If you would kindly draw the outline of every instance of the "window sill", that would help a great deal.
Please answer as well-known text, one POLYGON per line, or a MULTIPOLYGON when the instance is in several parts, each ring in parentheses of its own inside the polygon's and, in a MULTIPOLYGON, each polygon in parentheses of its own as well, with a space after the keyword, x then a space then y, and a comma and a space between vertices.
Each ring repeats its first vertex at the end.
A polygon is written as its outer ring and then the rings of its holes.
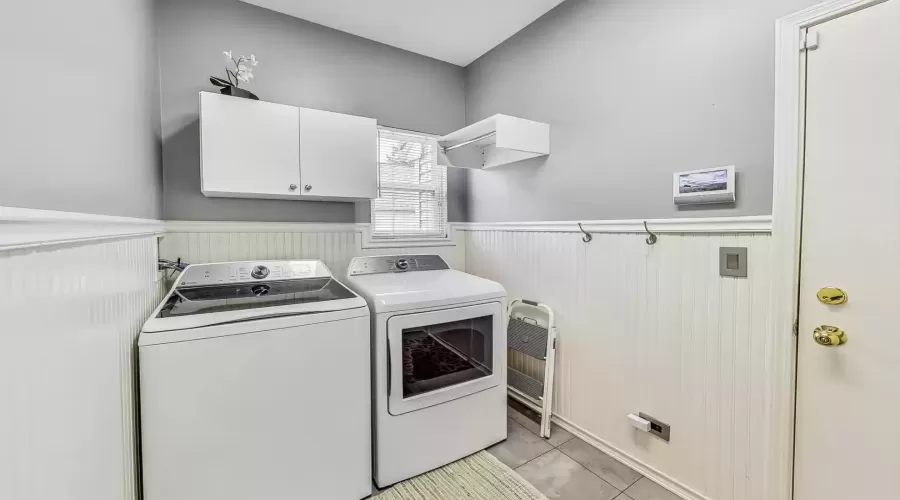
POLYGON ((395 248, 417 248, 440 247, 452 247, 457 245, 456 236, 456 231, 450 227, 450 234, 445 238, 408 238, 391 240, 373 239, 371 232, 371 227, 367 225, 364 231, 364 236, 362 244, 362 249, 395 248))
POLYGON ((363 249, 379 248, 400 248, 423 247, 437 247, 456 246, 456 243, 450 239, 422 239, 382 240, 375 240, 367 239, 362 246, 363 249))

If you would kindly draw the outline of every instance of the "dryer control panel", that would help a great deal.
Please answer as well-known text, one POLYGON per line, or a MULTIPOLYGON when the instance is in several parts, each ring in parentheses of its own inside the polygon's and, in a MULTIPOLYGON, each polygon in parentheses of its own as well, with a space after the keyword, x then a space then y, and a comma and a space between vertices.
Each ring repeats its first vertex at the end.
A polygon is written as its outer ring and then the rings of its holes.
POLYGON ((439 255, 394 255, 388 256, 357 257, 352 260, 349 269, 349 275, 354 276, 374 274, 408 272, 419 271, 446 270, 451 268, 439 255))

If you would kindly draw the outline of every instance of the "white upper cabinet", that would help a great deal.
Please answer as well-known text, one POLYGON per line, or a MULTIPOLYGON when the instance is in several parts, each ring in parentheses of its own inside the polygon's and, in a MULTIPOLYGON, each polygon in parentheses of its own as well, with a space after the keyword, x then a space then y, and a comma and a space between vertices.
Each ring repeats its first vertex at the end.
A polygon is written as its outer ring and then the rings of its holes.
POLYGON ((201 190, 205 196, 222 197, 328 200, 353 200, 375 198, 377 193, 377 122, 373 119, 228 96, 201 91, 201 190))
POLYGON ((300 139, 299 110, 295 107, 204 92, 200 93, 201 162, 201 190, 205 196, 263 198, 298 198, 300 178, 300 139))
POLYGON ((371 199, 377 197, 377 123, 374 119, 304 108, 300 108, 300 135, 301 139, 300 160, 300 175, 303 196, 334 198, 352 198, 371 199))
POLYGON ((477 169, 488 169, 550 154, 550 125, 543 123, 501 114, 497 114, 437 139, 439 146, 439 165, 477 169))

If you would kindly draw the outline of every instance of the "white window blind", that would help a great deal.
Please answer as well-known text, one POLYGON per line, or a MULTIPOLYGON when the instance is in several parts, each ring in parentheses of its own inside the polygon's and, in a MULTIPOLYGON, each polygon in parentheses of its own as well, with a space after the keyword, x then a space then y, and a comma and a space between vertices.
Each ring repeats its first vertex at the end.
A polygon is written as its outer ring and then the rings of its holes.
POLYGON ((432 136, 384 128, 378 128, 378 198, 371 202, 372 240, 447 238, 448 231, 446 202, 447 196, 447 180, 446 167, 437 165, 437 142, 432 136))

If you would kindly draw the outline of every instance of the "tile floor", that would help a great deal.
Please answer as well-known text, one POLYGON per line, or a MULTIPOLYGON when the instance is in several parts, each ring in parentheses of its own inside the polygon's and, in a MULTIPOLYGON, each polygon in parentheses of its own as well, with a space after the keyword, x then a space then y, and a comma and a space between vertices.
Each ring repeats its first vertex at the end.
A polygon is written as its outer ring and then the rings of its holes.
POLYGON ((508 414, 508 439, 487 450, 519 474, 552 500, 681 500, 679 497, 561 428, 553 426, 550 439, 540 439, 536 413, 512 401, 508 414))
MULTIPOLYGON (((539 418, 536 413, 511 399, 508 411, 508 436, 506 440, 493 446, 487 450, 533 485, 551 500, 681 500, 681 498, 565 430, 554 425, 549 440, 539 437, 539 418)), ((377 499, 377 495, 381 490, 373 488, 373 498, 377 499)))

